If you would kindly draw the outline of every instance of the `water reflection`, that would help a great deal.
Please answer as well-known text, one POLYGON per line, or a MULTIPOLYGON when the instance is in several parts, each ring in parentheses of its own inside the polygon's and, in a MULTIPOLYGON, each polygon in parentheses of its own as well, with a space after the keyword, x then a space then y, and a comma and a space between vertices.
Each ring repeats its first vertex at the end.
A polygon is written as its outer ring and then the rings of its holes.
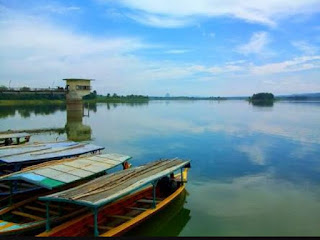
POLYGON ((134 107, 140 106, 147 105, 149 104, 148 100, 147 102, 138 102, 122 103, 103 103, 109 111, 110 110, 117 108, 119 106, 123 106, 121 107, 125 106, 134 107))
POLYGON ((258 101, 256 102, 250 102, 253 106, 264 107, 273 107, 274 103, 273 101, 258 101))
MULTIPOLYGON (((78 102, 73 101, 75 102, 69 102, 67 105, 67 121, 65 127, 65 128, 67 135, 68 140, 77 141, 86 141, 91 140, 91 127, 88 125, 84 125, 83 123, 83 119, 85 112, 85 110, 82 101, 76 101, 78 102)), ((89 111, 90 110, 86 111, 86 116, 90 117, 89 116, 89 111)))
POLYGON ((32 125, 47 127, 58 126, 65 126, 67 130, 65 136, 74 139, 91 139, 94 144, 105 146, 107 151, 123 153, 133 156, 133 164, 138 165, 164 157, 178 157, 192 160, 192 168, 189 174, 189 182, 186 187, 190 194, 188 202, 181 206, 167 211, 167 216, 158 222, 158 217, 152 218, 146 227, 129 234, 144 235, 182 235, 319 235, 320 191, 320 127, 320 103, 295 103, 277 102, 271 107, 256 107, 244 101, 221 101, 220 103, 212 101, 151 101, 147 104, 111 104, 101 103, 89 106, 91 117, 82 117, 83 112, 64 110, 55 112, 50 115, 32 114, 32 118, 24 118, 18 114, 0 119, 0 127, 4 130, 17 126, 33 127, 32 125), (178 216, 167 225, 165 219, 172 215, 178 216), (187 220, 175 227, 174 222, 182 221, 187 220), (157 232, 156 228, 159 224, 163 230, 157 232), (181 209, 178 214, 173 212, 177 209, 181 209))
POLYGON ((20 117, 25 118, 30 118, 32 114, 37 115, 48 115, 53 114, 58 111, 65 111, 66 107, 64 104, 58 105, 44 105, 40 104, 42 105, 24 105, 4 106, 0 106, 0 118, 14 117, 18 114, 20 117))
POLYGON ((319 235, 320 231, 318 227, 320 216, 320 193, 319 188, 315 186, 306 189, 303 185, 298 186, 289 182, 280 180, 274 177, 272 171, 263 174, 243 176, 228 182, 220 181, 217 179, 205 182, 200 182, 194 181, 189 183, 188 190, 192 192, 185 207, 192 207, 193 216, 188 226, 181 234, 185 236, 249 236, 277 236, 288 235, 292 236, 299 235, 312 236, 319 235))

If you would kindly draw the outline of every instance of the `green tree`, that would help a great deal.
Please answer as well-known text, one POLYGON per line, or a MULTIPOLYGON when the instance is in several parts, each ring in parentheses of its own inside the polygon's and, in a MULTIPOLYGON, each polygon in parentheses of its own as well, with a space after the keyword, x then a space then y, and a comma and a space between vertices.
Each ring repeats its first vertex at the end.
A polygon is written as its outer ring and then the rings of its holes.
POLYGON ((8 88, 6 86, 2 85, 0 85, 0 91, 3 90, 7 90, 8 88))
POLYGON ((271 93, 256 93, 258 94, 253 94, 251 98, 252 101, 273 101, 274 99, 274 95, 271 93))
POLYGON ((30 91, 30 88, 25 86, 20 89, 22 91, 30 91))

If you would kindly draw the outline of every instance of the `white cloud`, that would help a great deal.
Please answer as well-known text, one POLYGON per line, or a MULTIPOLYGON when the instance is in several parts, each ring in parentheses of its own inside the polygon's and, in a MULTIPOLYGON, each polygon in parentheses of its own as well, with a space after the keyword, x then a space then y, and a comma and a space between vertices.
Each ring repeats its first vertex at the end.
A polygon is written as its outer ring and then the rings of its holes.
MULTIPOLYGON (((202 65, 198 63, 151 60, 138 56, 136 51, 147 48, 159 48, 159 46, 149 44, 138 38, 124 36, 120 37, 99 37, 76 32, 66 26, 60 27, 52 23, 43 17, 33 17, 15 14, 5 9, 0 10, 5 13, 0 17, 0 85, 5 84, 12 79, 12 86, 16 87, 26 85, 33 87, 46 87, 54 81, 68 77, 85 77, 97 79, 94 83, 94 87, 100 93, 116 92, 122 94, 158 94, 166 89, 176 89, 179 95, 181 91, 187 93, 211 94, 212 90, 221 95, 234 91, 228 85, 224 89, 216 87, 215 82, 220 80, 220 84, 241 82, 241 85, 250 85, 247 79, 251 78, 263 79, 264 75, 270 75, 285 72, 295 72, 305 70, 319 69, 320 56, 306 56, 275 63, 273 62, 258 66, 248 61, 242 60, 236 60, 216 65, 202 65), (241 76, 246 76, 247 80, 239 80, 241 76)), ((190 49, 167 49, 167 54, 182 54, 190 49)), ((264 44, 251 44, 251 46, 260 46, 264 44)), ((303 89, 310 89, 310 84, 303 89)), ((313 76, 314 85, 317 78, 313 76)), ((282 89, 287 89, 286 84, 282 89)), ((243 92, 243 88, 238 90, 243 92)))
POLYGON ((169 17, 161 15, 157 15, 142 13, 138 13, 140 14, 127 14, 127 16, 142 24, 155 27, 159 27, 172 28, 181 27, 187 25, 188 25, 193 22, 191 19, 185 18, 179 18, 173 17, 167 18, 169 17))
POLYGON ((279 19, 301 14, 311 14, 320 10, 320 5, 318 0, 297 0, 293 1, 287 0, 276 0, 262 1, 248 0, 244 1, 238 0, 227 0, 223 1, 215 0, 177 0, 173 1, 169 0, 156 1, 142 0, 121 0, 117 2, 134 12, 134 19, 141 23, 158 27, 180 27, 192 24, 195 19, 206 17, 212 17, 229 16, 251 22, 261 23, 270 26, 275 26, 279 19))
POLYGON ((301 56, 303 57, 298 57, 291 60, 284 61, 282 62, 272 63, 259 66, 252 66, 249 71, 253 74, 261 75, 288 72, 293 72, 320 68, 320 56, 301 56))
POLYGON ((189 52, 191 50, 183 49, 174 49, 166 51, 165 52, 165 53, 170 54, 181 54, 189 52))
POLYGON ((252 54, 260 54, 264 52, 266 45, 270 42, 270 38, 268 33, 266 32, 255 32, 251 37, 248 43, 245 44, 238 47, 237 50, 239 52, 245 55, 252 54))
POLYGON ((307 55, 312 55, 317 53, 319 49, 319 47, 313 45, 305 41, 294 41, 293 40, 292 45, 302 52, 307 55))
POLYGON ((41 12, 45 11, 53 13, 61 14, 65 14, 71 12, 77 12, 81 10, 81 8, 77 6, 63 6, 55 4, 56 5, 50 4, 52 5, 47 5, 34 9, 41 12))
POLYGON ((256 144, 254 145, 241 145, 237 147, 238 150, 248 155, 249 160, 253 163, 257 165, 265 165, 266 162, 265 157, 266 159, 265 154, 263 150, 265 148, 256 144))
POLYGON ((115 8, 109 8, 107 9, 106 9, 105 13, 108 18, 115 20, 123 19, 125 17, 120 11, 115 8))
POLYGON ((217 35, 213 32, 211 32, 210 34, 209 32, 209 37, 213 38, 217 35))
POLYGON ((134 51, 145 48, 149 48, 151 45, 146 44, 137 38, 127 37, 93 37, 89 35, 81 34, 73 32, 67 29, 60 28, 43 19, 25 16, 16 16, 11 18, 0 19, 0 33, 1 37, 0 46, 0 81, 6 82, 11 79, 14 86, 26 85, 43 87, 47 87, 52 81, 68 77, 85 77, 94 78, 99 80, 97 85, 103 86, 107 85, 119 89, 119 86, 128 85, 128 88, 134 84, 131 80, 140 72, 143 64, 140 60, 132 55, 134 51))

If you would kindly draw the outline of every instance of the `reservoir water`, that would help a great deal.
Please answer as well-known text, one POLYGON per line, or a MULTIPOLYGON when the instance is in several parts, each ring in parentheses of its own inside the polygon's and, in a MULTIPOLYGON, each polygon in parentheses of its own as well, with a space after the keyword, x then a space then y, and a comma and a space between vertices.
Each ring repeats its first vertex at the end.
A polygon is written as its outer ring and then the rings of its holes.
POLYGON ((320 235, 320 102, 277 102, 272 106, 254 106, 245 101, 151 101, 143 104, 91 104, 89 108, 89 116, 76 115, 67 113, 65 106, 16 106, 0 107, 0 131, 11 129, 59 128, 56 132, 38 134, 32 137, 32 141, 83 140, 106 147, 105 152, 116 152, 133 156, 132 165, 138 165, 161 158, 169 158, 176 157, 190 159, 192 167, 189 172, 187 191, 182 195, 164 211, 150 219, 142 225, 127 233, 128 236, 139 235, 160 236, 245 236, 320 235))

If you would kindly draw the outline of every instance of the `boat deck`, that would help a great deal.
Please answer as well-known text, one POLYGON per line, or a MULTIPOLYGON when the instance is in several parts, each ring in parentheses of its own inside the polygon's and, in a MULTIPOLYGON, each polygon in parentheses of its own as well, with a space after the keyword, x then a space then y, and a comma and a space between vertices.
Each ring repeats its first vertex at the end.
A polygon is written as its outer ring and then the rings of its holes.
POLYGON ((22 133, 6 133, 0 134, 0 140, 2 140, 12 138, 21 138, 30 137, 31 135, 31 134, 24 132, 20 132, 22 133))
POLYGON ((104 149, 104 147, 97 146, 92 144, 84 143, 78 143, 69 141, 67 142, 59 142, 51 143, 35 144, 16 146, 12 147, 0 148, 0 164, 10 165, 19 164, 25 164, 29 162, 32 162, 48 160, 65 158, 74 156, 78 156, 84 154, 97 151, 104 149))
POLYGON ((39 198, 45 201, 54 201, 74 203, 79 205, 83 205, 91 207, 98 207, 110 202, 130 193, 160 178, 188 165, 189 161, 177 159, 168 159, 164 160, 159 160, 142 166, 129 169, 100 177, 87 183, 65 191, 39 198))
POLYGON ((90 156, 86 156, 75 158, 56 160, 35 165, 25 168, 21 171, 0 177, 0 183, 9 189, 9 186, 4 184, 13 181, 21 181, 26 182, 23 186, 31 184, 48 189, 52 189, 76 181, 92 176, 111 169, 122 164, 130 159, 130 156, 113 153, 105 154, 90 156))

